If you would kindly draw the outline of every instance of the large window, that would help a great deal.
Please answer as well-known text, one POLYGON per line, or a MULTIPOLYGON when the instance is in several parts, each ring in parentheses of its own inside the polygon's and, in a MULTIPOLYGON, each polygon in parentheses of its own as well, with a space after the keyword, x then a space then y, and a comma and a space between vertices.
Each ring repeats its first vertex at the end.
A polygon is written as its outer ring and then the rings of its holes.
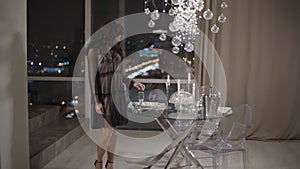
MULTIPOLYGON (((72 97, 73 70, 77 59, 85 40, 85 0, 27 0, 27 60, 29 115, 29 132, 30 154, 30 164, 36 168, 40 168, 54 157, 65 149, 71 143, 83 134, 78 121, 75 117, 79 111, 74 109, 74 105, 79 100, 84 100, 84 98, 72 97), (61 143, 62 137, 67 139, 69 143, 61 143), (75 136, 69 133, 77 133, 75 136), (57 147, 58 143, 61 146, 57 147)), ((84 87, 84 78, 77 78, 76 81, 84 87)))
POLYGON ((28 38, 27 56, 29 99, 30 105, 60 104, 61 102, 66 103, 72 102, 71 83, 71 78, 75 62, 80 51, 84 43, 84 0, 27 0, 28 13, 27 17, 28 23, 28 38))

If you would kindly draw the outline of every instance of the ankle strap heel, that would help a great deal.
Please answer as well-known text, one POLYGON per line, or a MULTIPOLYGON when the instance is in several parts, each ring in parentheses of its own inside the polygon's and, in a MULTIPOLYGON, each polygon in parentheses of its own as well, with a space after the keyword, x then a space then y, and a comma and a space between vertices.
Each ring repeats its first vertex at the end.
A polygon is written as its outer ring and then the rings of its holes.
POLYGON ((111 164, 114 163, 110 161, 106 161, 105 168, 107 168, 108 164, 111 163, 111 164))
POLYGON ((98 163, 102 164, 104 162, 96 160, 94 162, 94 166, 98 165, 96 164, 98 163))

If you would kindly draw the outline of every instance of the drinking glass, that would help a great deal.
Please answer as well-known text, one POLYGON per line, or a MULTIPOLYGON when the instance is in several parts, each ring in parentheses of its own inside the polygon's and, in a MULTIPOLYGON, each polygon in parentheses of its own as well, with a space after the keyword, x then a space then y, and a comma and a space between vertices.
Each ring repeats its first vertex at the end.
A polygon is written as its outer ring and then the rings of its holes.
POLYGON ((139 91, 138 95, 138 99, 140 106, 144 100, 144 92, 143 91, 139 91))

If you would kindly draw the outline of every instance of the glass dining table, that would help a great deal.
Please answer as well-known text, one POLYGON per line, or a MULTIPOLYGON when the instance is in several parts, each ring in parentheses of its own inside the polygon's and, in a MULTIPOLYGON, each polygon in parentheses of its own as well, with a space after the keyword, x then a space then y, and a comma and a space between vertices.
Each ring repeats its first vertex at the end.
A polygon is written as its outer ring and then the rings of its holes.
POLYGON ((161 128, 171 139, 171 144, 166 147, 161 153, 155 156, 148 164, 144 169, 149 169, 159 162, 159 160, 174 149, 169 159, 164 168, 168 168, 174 160, 178 154, 182 155, 186 161, 186 165, 181 167, 191 166, 195 166, 199 168, 203 168, 203 167, 190 151, 186 149, 184 144, 189 137, 193 130, 197 127, 201 126, 205 122, 205 118, 199 114, 194 110, 190 111, 190 113, 179 112, 173 107, 166 107, 164 103, 150 102, 146 102, 140 103, 136 102, 131 102, 128 106, 132 112, 136 115, 141 116, 146 119, 148 118, 153 119, 158 123, 161 128))
POLYGON ((144 102, 140 103, 136 102, 132 102, 128 104, 129 112, 129 117, 131 113, 135 116, 142 117, 145 119, 151 119, 156 121, 164 132, 171 138, 171 143, 160 153, 152 158, 144 169, 150 169, 156 164, 164 157, 166 157, 166 154, 173 150, 170 157, 167 162, 164 166, 165 169, 167 169, 176 158, 180 154, 185 160, 184 166, 178 166, 175 168, 181 168, 185 167, 190 166, 203 169, 203 167, 198 160, 197 160, 192 152, 188 150, 185 143, 186 143, 195 129, 201 128, 205 123, 208 120, 220 119, 225 116, 231 115, 232 112, 230 107, 219 107, 217 114, 213 115, 205 116, 200 106, 198 109, 194 106, 186 107, 181 110, 173 106, 169 107, 165 103, 151 102, 144 102))

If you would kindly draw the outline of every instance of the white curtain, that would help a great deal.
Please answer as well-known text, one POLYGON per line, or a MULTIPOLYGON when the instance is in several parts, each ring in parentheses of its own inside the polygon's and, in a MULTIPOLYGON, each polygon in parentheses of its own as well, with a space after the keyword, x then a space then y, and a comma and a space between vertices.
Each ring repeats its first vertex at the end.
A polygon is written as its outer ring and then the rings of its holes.
MULTIPOLYGON (((216 46, 225 69, 227 84, 227 105, 232 106, 247 103, 253 107, 252 126, 249 135, 250 139, 268 140, 269 139, 300 139, 300 73, 300 4, 298 0, 288 0, 284 1, 274 0, 229 0, 228 3, 229 7, 225 10, 225 14, 228 18, 226 23, 222 25, 216 40, 216 46)), ((215 83, 220 83, 217 78, 215 83)))

